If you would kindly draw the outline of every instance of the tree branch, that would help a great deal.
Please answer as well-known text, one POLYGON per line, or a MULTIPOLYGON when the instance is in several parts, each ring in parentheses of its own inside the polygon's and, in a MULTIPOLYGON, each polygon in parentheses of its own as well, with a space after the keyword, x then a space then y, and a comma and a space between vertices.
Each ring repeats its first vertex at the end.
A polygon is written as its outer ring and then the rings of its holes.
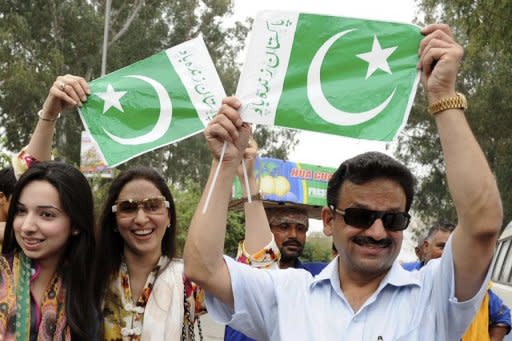
POLYGON ((57 7, 55 1, 52 1, 50 5, 51 9, 51 13, 53 18, 53 23, 55 35, 55 40, 60 50, 62 50, 62 42, 61 29, 60 29, 58 20, 57 15, 57 7))
POLYGON ((137 1, 133 10, 131 14, 129 15, 121 29, 114 35, 112 39, 109 43, 109 46, 122 37, 126 32, 129 28, 131 24, 138 14, 139 13, 144 1, 142 0, 137 0, 137 1))

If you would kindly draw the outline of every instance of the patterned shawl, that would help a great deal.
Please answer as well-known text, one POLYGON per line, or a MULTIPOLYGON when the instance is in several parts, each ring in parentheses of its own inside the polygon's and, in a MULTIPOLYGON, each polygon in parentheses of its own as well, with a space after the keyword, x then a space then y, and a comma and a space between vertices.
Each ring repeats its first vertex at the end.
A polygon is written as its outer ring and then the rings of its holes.
MULTIPOLYGON (((29 341, 32 322, 35 318, 31 314, 30 282, 32 275, 32 261, 21 252, 16 252, 12 258, 12 265, 6 257, 0 256, 0 333, 6 341, 29 341)), ((67 325, 65 313, 65 293, 60 276, 56 274, 51 280, 44 294, 39 308, 41 317, 37 332, 37 341, 71 341, 70 329, 67 325)))
MULTIPOLYGON (((183 261, 175 260, 169 261, 168 257, 162 256, 153 270, 148 277, 142 295, 136 301, 132 296, 127 265, 122 263, 119 271, 114 279, 110 284, 105 295, 103 311, 103 335, 102 340, 109 341, 161 341, 194 340, 194 323, 199 323, 198 316, 205 313, 204 298, 204 291, 189 281, 183 279, 183 261)), ((199 324, 198 329, 201 334, 199 324)))
POLYGON ((122 262, 119 270, 114 279, 110 284, 105 294, 103 313, 103 340, 110 341, 126 340, 127 341, 137 341, 141 340, 142 330, 146 307, 152 292, 155 281, 160 271, 168 262, 168 257, 162 256, 147 278, 143 291, 141 296, 137 298, 132 296, 130 285, 130 279, 126 262, 122 262))

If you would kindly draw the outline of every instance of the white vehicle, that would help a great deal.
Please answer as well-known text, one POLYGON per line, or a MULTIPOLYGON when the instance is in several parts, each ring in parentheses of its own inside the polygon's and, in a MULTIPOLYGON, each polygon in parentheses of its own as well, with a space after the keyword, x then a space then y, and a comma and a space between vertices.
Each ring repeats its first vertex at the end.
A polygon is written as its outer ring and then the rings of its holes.
MULTIPOLYGON (((492 267, 491 278, 493 284, 492 289, 503 301, 510 309, 512 306, 512 220, 503 231, 499 239, 492 267)), ((506 341, 512 341, 512 331, 505 338, 506 341)))

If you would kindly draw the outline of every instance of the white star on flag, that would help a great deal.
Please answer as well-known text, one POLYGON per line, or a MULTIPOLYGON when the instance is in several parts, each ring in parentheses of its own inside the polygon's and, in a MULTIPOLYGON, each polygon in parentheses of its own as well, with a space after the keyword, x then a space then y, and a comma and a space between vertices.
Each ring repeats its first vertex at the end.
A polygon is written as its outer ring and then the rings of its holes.
POLYGON ((381 69, 391 75, 391 72, 387 59, 392 53, 396 50, 397 46, 392 47, 384 49, 382 49, 375 34, 371 51, 366 53, 358 54, 357 57, 369 63, 366 78, 367 80, 377 69, 381 69))
POLYGON ((97 96, 104 100, 104 102, 103 113, 104 113, 109 110, 112 106, 116 108, 122 112, 124 112, 124 111, 119 101, 127 92, 125 91, 115 91, 112 85, 108 83, 107 90, 108 91, 104 92, 96 93, 97 96))

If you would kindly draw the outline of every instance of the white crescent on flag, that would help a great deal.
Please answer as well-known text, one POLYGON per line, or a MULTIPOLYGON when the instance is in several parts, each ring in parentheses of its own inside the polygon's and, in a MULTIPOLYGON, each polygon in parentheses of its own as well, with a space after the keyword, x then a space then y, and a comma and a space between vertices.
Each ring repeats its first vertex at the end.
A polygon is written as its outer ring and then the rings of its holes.
POLYGON ((363 123, 375 117, 387 107, 396 92, 396 87, 384 101, 372 109, 362 112, 349 112, 341 110, 335 107, 328 101, 323 92, 320 74, 322 63, 331 46, 340 38, 356 29, 352 29, 340 32, 334 35, 325 42, 317 51, 310 65, 307 76, 307 92, 308 98, 312 107, 321 118, 330 123, 343 126, 350 126, 363 123))
POLYGON ((113 140, 118 143, 124 145, 136 145, 148 143, 155 141, 164 136, 171 124, 172 118, 172 101, 163 85, 151 78, 140 75, 129 75, 124 77, 126 77, 139 79, 151 85, 157 94, 159 100, 160 108, 159 117, 152 130, 145 134, 134 138, 123 138, 115 135, 103 128, 104 132, 113 140))

